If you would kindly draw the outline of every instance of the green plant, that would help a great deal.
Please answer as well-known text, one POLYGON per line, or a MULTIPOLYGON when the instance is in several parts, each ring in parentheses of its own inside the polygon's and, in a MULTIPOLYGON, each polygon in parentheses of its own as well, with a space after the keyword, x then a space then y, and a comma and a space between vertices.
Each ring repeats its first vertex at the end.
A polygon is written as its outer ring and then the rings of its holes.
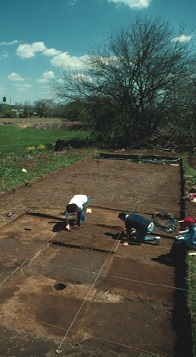
POLYGON ((26 149, 28 152, 35 151, 36 150, 35 146, 29 146, 31 147, 27 147, 26 149))
POLYGON ((183 167, 185 179, 189 179, 190 181, 195 182, 196 180, 196 171, 195 169, 190 167, 189 162, 189 156, 188 154, 184 154, 182 157, 183 165, 183 167))
POLYGON ((37 147, 38 150, 42 150, 46 149, 46 146, 42 144, 39 144, 37 147))

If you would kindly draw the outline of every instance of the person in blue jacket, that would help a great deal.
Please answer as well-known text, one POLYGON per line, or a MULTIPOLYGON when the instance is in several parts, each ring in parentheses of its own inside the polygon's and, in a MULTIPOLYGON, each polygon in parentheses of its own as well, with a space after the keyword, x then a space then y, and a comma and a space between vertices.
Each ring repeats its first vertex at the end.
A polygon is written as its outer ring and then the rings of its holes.
POLYGON ((167 265, 176 266, 178 263, 180 267, 184 262, 188 251, 192 250, 196 251, 196 221, 193 217, 189 216, 188 216, 182 221, 178 221, 183 223, 182 227, 178 233, 178 236, 176 236, 169 253, 165 255, 161 255, 160 257, 153 259, 158 261, 167 265))
POLYGON ((83 194, 77 194, 79 195, 75 195, 70 201, 66 207, 65 216, 66 227, 64 228, 69 231, 70 231, 69 217, 71 213, 77 213, 77 223, 78 227, 80 227, 85 219, 86 217, 85 213, 85 209, 88 204, 90 200, 88 196, 83 194))
POLYGON ((178 232, 178 236, 176 236, 170 252, 171 258, 180 258, 184 257, 187 251, 193 249, 191 250, 196 250, 196 222, 194 218, 190 216, 186 216, 183 222, 183 226, 184 230, 181 230, 178 232))
MULTIPOLYGON (((154 224, 152 221, 145 217, 137 213, 133 213, 129 214, 124 212, 120 213, 119 212, 118 218, 125 222, 126 234, 127 239, 128 241, 133 233, 136 237, 136 242, 142 243, 143 242, 150 241, 154 241, 158 246, 160 243, 160 237, 158 236, 149 236, 147 235, 151 234, 154 228, 154 224)), ((128 242, 125 242, 124 245, 128 245, 128 242)))

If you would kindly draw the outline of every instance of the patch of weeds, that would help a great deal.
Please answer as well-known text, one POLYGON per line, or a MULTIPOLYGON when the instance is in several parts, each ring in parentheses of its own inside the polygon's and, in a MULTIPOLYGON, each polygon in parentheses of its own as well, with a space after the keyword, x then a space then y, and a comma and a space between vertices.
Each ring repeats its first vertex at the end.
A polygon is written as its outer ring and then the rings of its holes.
POLYGON ((187 279, 188 291, 188 298, 187 300, 188 306, 189 312, 190 310, 192 329, 193 351, 193 353, 194 357, 196 354, 196 257, 194 256, 189 256, 187 257, 188 275, 187 279))
POLYGON ((53 172, 61 168, 65 168, 82 159, 95 153, 95 150, 88 149, 81 153, 74 151, 73 152, 69 151, 60 155, 53 152, 50 152, 41 154, 36 151, 32 151, 31 154, 27 154, 17 158, 14 163, 12 159, 11 162, 2 162, 0 170, 1 184, 0 188, 2 192, 9 189, 24 184, 28 184, 32 180, 53 172))
POLYGON ((28 180, 27 176, 25 175, 24 174, 18 166, 16 166, 9 164, 1 164, 0 174, 1 180, 1 191, 8 190, 6 189, 12 188, 21 184, 25 184, 28 180))
POLYGON ((190 181, 194 183, 196 180, 196 171, 195 169, 190 167, 189 162, 189 155, 183 155, 182 157, 184 173, 185 173, 185 179, 189 179, 190 181))
POLYGON ((46 148, 46 146, 42 144, 39 144, 37 147, 38 150, 45 150, 46 148))
POLYGON ((31 147, 27 147, 26 149, 29 153, 36 150, 36 147, 34 146, 29 146, 31 147))

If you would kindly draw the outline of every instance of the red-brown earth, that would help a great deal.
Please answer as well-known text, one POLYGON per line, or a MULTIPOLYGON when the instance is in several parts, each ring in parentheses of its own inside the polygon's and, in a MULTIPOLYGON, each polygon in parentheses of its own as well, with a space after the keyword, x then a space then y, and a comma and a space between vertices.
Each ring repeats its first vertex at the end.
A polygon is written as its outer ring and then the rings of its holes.
POLYGON ((117 219, 119 211, 138 212, 149 218, 156 212, 169 213, 179 219, 187 212, 194 214, 195 205, 181 199, 185 192, 181 175, 181 160, 174 160, 181 157, 177 153, 123 151, 110 153, 114 155, 140 155, 139 163, 124 159, 91 157, 20 188, 0 195, 0 223, 1 227, 0 246, 0 356, 5 357, 17 356, 52 357, 58 355, 74 357, 79 356, 93 357, 102 356, 138 356, 152 353, 166 357, 191 357, 191 336, 190 321, 186 309, 187 289, 183 267, 161 264, 158 258, 169 253, 176 233, 167 233, 155 227, 154 233, 161 236, 161 243, 158 247, 153 243, 137 245, 131 244, 125 248, 122 243, 123 222, 117 219), (72 196, 78 193, 85 193, 91 198, 90 207, 93 212, 86 215, 86 220, 79 230, 75 224, 75 215, 71 232, 66 232, 63 213, 66 205, 72 196), (147 158, 155 158, 155 163, 143 163, 143 154, 147 158), (158 162, 164 156, 171 159, 170 164, 158 162))

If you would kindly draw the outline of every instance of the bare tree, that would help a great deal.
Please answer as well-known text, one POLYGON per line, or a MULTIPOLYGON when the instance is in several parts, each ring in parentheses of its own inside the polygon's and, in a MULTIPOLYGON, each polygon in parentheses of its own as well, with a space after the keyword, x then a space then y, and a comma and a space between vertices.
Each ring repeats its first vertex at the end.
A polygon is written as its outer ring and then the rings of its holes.
POLYGON ((45 117, 49 115, 50 113, 50 112, 53 102, 51 99, 41 99, 34 102, 34 109, 37 115, 41 118, 45 116, 45 117))
POLYGON ((23 108, 24 109, 23 116, 26 118, 31 117, 33 114, 33 107, 29 101, 25 101, 23 108))
POLYGON ((183 91, 193 74, 193 69, 191 65, 191 50, 188 42, 183 41, 181 35, 186 29, 182 25, 177 35, 167 22, 162 21, 158 18, 148 19, 140 16, 128 27, 112 35, 108 42, 91 51, 83 64, 83 70, 62 70, 61 84, 55 83, 55 93, 61 98, 79 101, 87 106, 96 137, 100 140, 113 144, 131 146, 145 145, 156 130, 169 122, 179 111, 179 103, 182 110, 186 101, 179 92, 179 88, 183 91))

